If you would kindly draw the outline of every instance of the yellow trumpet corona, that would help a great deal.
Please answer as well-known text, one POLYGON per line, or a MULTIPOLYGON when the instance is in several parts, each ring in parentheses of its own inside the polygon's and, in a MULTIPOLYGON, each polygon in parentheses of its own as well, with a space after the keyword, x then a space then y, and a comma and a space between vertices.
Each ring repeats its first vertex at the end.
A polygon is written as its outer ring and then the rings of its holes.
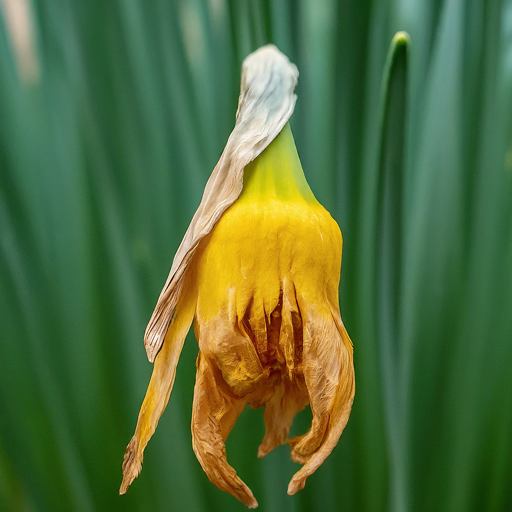
POLYGON ((315 471, 335 447, 348 420, 355 391, 351 341, 342 323, 337 300, 341 265, 342 237, 338 225, 315 198, 306 181, 287 119, 284 126, 259 155, 244 166, 241 193, 223 212, 210 230, 200 238, 187 262, 173 316, 156 360, 153 373, 139 417, 135 434, 128 446, 123 467, 122 494, 141 470, 142 454, 168 401, 182 344, 192 321, 199 348, 192 420, 193 449, 206 474, 216 486, 236 497, 250 508, 258 506, 254 496, 227 461, 224 443, 237 418, 247 404, 254 408, 264 406, 266 433, 258 452, 260 458, 280 444, 290 443, 292 460, 304 465, 290 481, 288 493, 293 494, 304 487, 306 478, 315 471), (310 403, 313 415, 312 427, 305 435, 287 439, 294 415, 310 403))

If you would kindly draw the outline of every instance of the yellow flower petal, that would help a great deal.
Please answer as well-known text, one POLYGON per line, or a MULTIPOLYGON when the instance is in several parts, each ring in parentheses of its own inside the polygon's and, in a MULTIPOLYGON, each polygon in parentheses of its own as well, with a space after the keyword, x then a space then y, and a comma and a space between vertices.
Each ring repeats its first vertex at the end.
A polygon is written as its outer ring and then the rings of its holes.
POLYGON ((126 450, 123 465, 123 479, 120 490, 120 494, 124 494, 133 480, 137 477, 141 470, 144 450, 155 430, 159 420, 168 402, 174 382, 178 362, 185 338, 190 328, 196 308, 197 292, 194 279, 186 279, 184 290, 180 297, 172 323, 166 335, 164 344, 155 362, 149 386, 139 414, 135 433, 126 450))

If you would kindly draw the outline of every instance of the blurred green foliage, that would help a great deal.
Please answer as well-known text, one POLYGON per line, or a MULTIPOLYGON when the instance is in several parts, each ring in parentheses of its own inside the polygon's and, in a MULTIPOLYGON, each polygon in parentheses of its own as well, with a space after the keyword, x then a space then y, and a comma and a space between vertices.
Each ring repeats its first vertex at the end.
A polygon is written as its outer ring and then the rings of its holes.
MULTIPOLYGON (((242 59, 257 47, 272 41, 299 66, 298 104, 291 123, 305 172, 314 193, 340 223, 345 241, 340 299, 344 321, 355 344, 357 391, 351 419, 335 451, 296 497, 286 496, 287 483, 296 469, 285 446, 259 461, 255 455, 264 431, 261 411, 244 411, 228 441, 228 457, 266 511, 512 511, 512 0, 192 0, 32 1, 31 12, 37 70, 27 73, 13 47, 16 26, 6 14, 10 0, 2 0, 0 31, 0 511, 242 511, 245 507, 210 484, 193 455, 189 428, 197 348, 192 334, 186 343, 170 403, 146 452, 144 470, 124 497, 117 496, 124 450, 133 432, 151 370, 142 344, 143 332, 174 255, 234 123, 242 59), (398 29, 410 33, 392 40, 398 29)), ((295 422, 292 433, 306 431, 310 417, 306 410, 295 422)))

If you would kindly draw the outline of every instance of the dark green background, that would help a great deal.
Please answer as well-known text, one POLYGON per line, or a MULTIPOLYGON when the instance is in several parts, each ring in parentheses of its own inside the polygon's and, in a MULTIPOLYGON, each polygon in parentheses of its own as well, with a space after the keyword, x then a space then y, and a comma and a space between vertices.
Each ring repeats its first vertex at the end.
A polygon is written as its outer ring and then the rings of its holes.
MULTIPOLYGON (((122 461, 151 372, 142 343, 144 330, 179 244, 234 123, 242 59, 262 44, 273 42, 299 67, 298 104, 291 122, 304 169, 315 195, 341 225, 345 244, 340 296, 343 319, 354 342, 357 390, 352 415, 338 447, 295 497, 286 496, 287 483, 298 467, 290 461, 288 447, 280 447, 263 460, 255 458, 264 430, 261 411, 244 411, 227 443, 229 460, 254 492, 263 511, 461 511, 511 511, 512 507, 512 8, 511 0, 110 0, 34 0, 31 5, 40 78, 31 84, 20 80, 3 17, 0 21, 0 511, 242 511, 245 507, 210 484, 191 451, 190 419, 197 347, 192 335, 187 339, 170 403, 146 451, 144 469, 125 496, 118 496, 122 461), (407 30, 411 43, 399 39, 387 54, 397 30, 407 30)), ((306 431, 310 416, 307 410, 297 418, 292 434, 306 431)))

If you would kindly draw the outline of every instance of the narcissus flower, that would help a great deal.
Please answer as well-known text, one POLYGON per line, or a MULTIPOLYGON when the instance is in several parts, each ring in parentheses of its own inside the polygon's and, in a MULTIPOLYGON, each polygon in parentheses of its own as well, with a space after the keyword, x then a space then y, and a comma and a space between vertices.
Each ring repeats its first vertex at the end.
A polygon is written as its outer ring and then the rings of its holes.
POLYGON ((254 408, 264 406, 266 433, 257 453, 261 458, 277 446, 286 443, 290 444, 292 460, 304 465, 289 482, 288 493, 293 494, 304 487, 306 478, 318 468, 336 445, 349 417, 355 390, 351 342, 342 322, 338 302, 342 241, 338 225, 315 198, 306 181, 288 122, 297 99, 293 93, 298 75, 296 67, 273 46, 266 46, 247 57, 243 65, 241 91, 236 124, 223 153, 206 186, 202 201, 177 252, 168 278, 146 332, 145 343, 149 359, 154 362, 154 370, 139 416, 135 434, 127 448, 123 466, 123 480, 120 492, 124 493, 141 469, 143 452, 169 399, 182 346, 192 320, 199 348, 192 420, 193 449, 203 469, 214 484, 252 508, 258 506, 254 496, 227 461, 224 443, 237 418, 247 404, 254 408), (309 404, 314 418, 310 430, 302 436, 287 439, 294 415, 309 404))

